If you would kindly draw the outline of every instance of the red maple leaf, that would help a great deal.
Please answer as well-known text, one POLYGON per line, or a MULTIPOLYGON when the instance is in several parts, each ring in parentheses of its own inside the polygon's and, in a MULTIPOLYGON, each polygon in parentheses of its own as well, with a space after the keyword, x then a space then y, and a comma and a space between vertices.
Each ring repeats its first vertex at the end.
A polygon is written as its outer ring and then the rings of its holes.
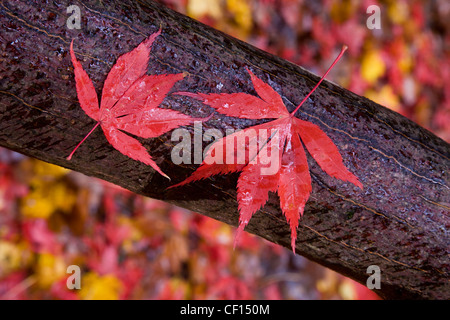
POLYGON ((294 252, 297 226, 312 189, 306 155, 302 142, 310 154, 326 173, 341 180, 350 182, 362 189, 362 185, 358 180, 345 166, 338 149, 332 141, 317 125, 295 118, 295 113, 318 86, 345 51, 345 46, 340 54, 322 78, 292 113, 289 113, 280 96, 271 86, 263 82, 247 69, 259 98, 245 93, 215 94, 181 92, 175 93, 198 99, 225 115, 239 118, 256 119, 276 118, 276 120, 253 126, 224 137, 213 144, 208 151, 200 167, 188 178, 170 188, 179 186, 215 175, 241 171, 237 185, 238 192, 237 196, 240 214, 239 224, 236 239, 248 223, 253 214, 266 203, 270 192, 278 192, 281 209, 291 227, 291 245, 294 252), (278 162, 275 172, 262 174, 269 161, 278 162))
POLYGON ((155 163, 142 144, 134 138, 124 133, 124 131, 143 138, 150 138, 159 136, 177 127, 189 124, 196 119, 173 110, 158 108, 174 84, 185 77, 183 73, 176 74, 146 75, 150 51, 153 43, 161 32, 161 30, 151 35, 133 50, 119 57, 117 61, 110 71, 105 81, 102 93, 100 109, 96 92, 92 82, 77 59, 73 50, 73 40, 70 47, 71 58, 74 68, 77 94, 80 105, 87 115, 98 122, 95 126, 75 148, 67 159, 70 160, 75 151, 95 129, 99 124, 102 128, 107 139, 112 146, 123 154, 131 158, 142 162, 151 166, 162 175, 168 178, 155 163))

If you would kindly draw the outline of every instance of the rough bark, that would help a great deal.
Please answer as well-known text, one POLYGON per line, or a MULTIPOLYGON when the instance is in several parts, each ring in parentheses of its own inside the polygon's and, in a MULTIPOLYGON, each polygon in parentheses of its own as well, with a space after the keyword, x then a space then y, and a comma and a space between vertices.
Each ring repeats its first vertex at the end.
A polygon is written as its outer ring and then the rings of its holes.
MULTIPOLYGON (((188 186, 166 190, 168 186, 189 176, 198 165, 173 165, 170 156, 173 144, 170 133, 155 139, 141 140, 162 169, 173 178, 169 181, 147 166, 122 155, 107 142, 101 130, 96 130, 78 150, 71 161, 64 159, 95 124, 79 107, 69 52, 70 41, 74 39, 77 56, 100 94, 105 78, 116 59, 136 46, 149 35, 162 27, 162 34, 153 45, 148 73, 153 74, 186 72, 190 75, 176 84, 174 90, 183 91, 255 93, 245 68, 249 68, 281 94, 288 108, 292 110, 319 79, 304 69, 203 25, 153 2, 145 1, 11 1, 0 2, 0 145, 33 157, 109 181, 142 195, 167 201, 232 225, 238 222, 236 191, 237 174, 218 176, 188 186), (67 7, 75 4, 81 8, 81 30, 71 30, 66 27, 67 7)), ((367 268, 375 264, 381 269, 381 290, 376 291, 384 298, 450 299, 448 233, 450 206, 449 145, 431 133, 400 115, 329 82, 325 81, 301 109, 299 117, 320 126, 338 147, 348 168, 358 176, 364 186, 364 191, 330 177, 308 156, 313 183, 313 191, 298 229, 297 253, 365 284, 368 277, 367 268)), ((290 230, 280 210, 278 196, 273 194, 265 207, 254 215, 246 230, 286 247, 290 248, 290 230)), ((204 117, 213 112, 211 108, 191 99, 169 95, 162 105, 195 117, 204 117)), ((244 128, 259 122, 228 117, 215 113, 212 119, 203 124, 203 130, 214 128, 221 130, 244 128)))

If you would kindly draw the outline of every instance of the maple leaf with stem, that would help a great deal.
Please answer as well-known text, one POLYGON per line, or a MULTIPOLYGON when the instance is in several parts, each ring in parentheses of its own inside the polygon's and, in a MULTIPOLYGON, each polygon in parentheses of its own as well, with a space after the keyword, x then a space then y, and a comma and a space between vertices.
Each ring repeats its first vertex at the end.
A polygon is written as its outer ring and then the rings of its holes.
POLYGON ((144 138, 150 138, 157 137, 179 126, 187 125, 196 120, 206 120, 210 118, 202 119, 193 118, 173 110, 158 108, 175 83, 184 78, 185 73, 172 74, 146 75, 150 52, 153 43, 161 32, 160 30, 151 35, 133 50, 119 57, 117 61, 108 74, 103 87, 100 107, 95 89, 92 82, 80 63, 76 58, 73 48, 73 39, 70 48, 71 59, 74 67, 77 94, 80 105, 87 115, 98 122, 95 126, 73 150, 67 159, 71 159, 74 153, 93 131, 100 125, 109 143, 116 149, 126 156, 149 165, 162 175, 170 179, 157 165, 140 142, 123 131, 144 138))
POLYGON ((293 112, 289 113, 280 96, 271 86, 263 82, 247 69, 255 90, 259 97, 244 93, 233 93, 229 94, 177 92, 176 94, 195 98, 212 107, 217 111, 228 116, 251 119, 277 119, 263 124, 250 127, 226 136, 214 143, 206 153, 204 160, 197 170, 185 180, 171 187, 176 187, 215 175, 241 171, 237 185, 237 197, 240 216, 235 242, 255 212, 265 205, 271 192, 277 192, 280 199, 280 207, 290 226, 291 232, 291 245, 294 252, 299 220, 303 214, 305 205, 312 190, 311 181, 304 145, 313 158, 327 174, 343 181, 347 181, 362 189, 363 187, 358 178, 347 169, 337 147, 332 141, 317 125, 296 118, 295 114, 320 84, 348 47, 344 46, 339 55, 318 83, 296 108, 293 112), (270 162, 277 163, 276 170, 264 171, 270 162))

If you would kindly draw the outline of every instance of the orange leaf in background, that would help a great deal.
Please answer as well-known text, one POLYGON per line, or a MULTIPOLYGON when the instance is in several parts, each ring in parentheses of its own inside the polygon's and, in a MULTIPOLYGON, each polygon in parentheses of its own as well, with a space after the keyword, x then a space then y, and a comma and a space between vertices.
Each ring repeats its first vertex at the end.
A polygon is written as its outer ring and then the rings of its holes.
POLYGON ((81 289, 79 293, 80 298, 86 300, 119 300, 123 286, 122 282, 115 276, 111 274, 101 276, 94 272, 89 272, 83 275, 82 280, 81 289))
POLYGON ((377 80, 385 74, 386 70, 386 66, 382 56, 381 52, 373 50, 369 50, 363 57, 361 63, 361 74, 363 79, 365 80, 371 85, 375 84, 377 80))
POLYGON ((66 270, 67 267, 66 264, 61 256, 48 253, 41 253, 38 257, 36 266, 36 270, 37 282, 40 287, 46 288, 50 288, 52 284, 61 279, 67 275, 66 270))

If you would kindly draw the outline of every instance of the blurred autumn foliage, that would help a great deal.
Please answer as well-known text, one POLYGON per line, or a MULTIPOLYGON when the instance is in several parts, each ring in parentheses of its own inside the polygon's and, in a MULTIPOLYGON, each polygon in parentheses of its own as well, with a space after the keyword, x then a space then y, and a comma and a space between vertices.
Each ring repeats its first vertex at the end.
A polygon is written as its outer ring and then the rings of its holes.
MULTIPOLYGON (((0 149, 0 299, 376 299, 376 295, 363 286, 275 245, 245 233, 237 248, 233 250, 234 229, 217 221, 161 202, 135 195, 114 185, 26 157, 5 149, 0 149), (79 265, 82 272, 80 290, 69 290, 66 285, 68 265, 79 265)), ((367 97, 408 117, 446 140, 450 141, 450 61, 449 50, 450 6, 446 0, 426 1, 280 0, 167 0, 161 2, 174 9, 263 49, 296 63, 321 75, 344 43, 350 47, 347 53, 328 78, 357 93, 367 97), (374 4, 381 8, 381 30, 368 30, 366 8, 374 4)))

